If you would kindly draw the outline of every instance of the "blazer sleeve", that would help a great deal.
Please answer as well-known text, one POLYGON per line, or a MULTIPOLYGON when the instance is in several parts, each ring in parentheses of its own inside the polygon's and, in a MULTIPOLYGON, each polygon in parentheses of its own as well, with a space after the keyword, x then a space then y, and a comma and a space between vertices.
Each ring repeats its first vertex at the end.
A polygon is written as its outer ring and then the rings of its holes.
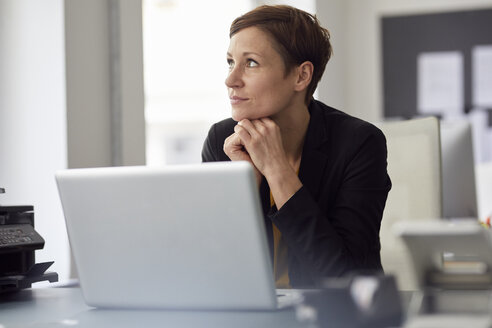
POLYGON ((316 200, 309 190, 304 186, 289 199, 279 211, 268 215, 279 229, 289 248, 304 269, 315 283, 326 277, 340 276, 353 270, 370 269, 381 269, 380 258, 379 229, 384 207, 391 183, 387 173, 387 154, 385 137, 380 130, 368 124, 356 131, 356 138, 343 153, 347 154, 344 163, 343 175, 339 182, 323 181, 323 188, 328 189, 338 184, 334 192, 333 203, 326 205, 321 202, 330 202, 327 196, 330 192, 321 192, 322 198, 316 200))
POLYGON ((202 149, 201 158, 202 156, 202 162, 209 162, 218 161, 217 156, 217 146, 216 129, 216 125, 213 125, 210 129, 208 133, 207 137, 204 142, 202 149))
POLYGON ((212 125, 204 142, 202 150, 202 162, 225 161, 230 161, 229 157, 225 153, 223 149, 224 141, 227 137, 234 133, 234 127, 236 123, 231 119, 227 119, 212 125))

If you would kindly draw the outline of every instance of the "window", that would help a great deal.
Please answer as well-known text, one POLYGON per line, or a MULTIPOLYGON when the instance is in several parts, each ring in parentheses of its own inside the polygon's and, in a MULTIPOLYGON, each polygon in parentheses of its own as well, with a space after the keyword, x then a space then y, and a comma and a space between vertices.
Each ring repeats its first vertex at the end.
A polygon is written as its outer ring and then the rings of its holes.
MULTIPOLYGON (((237 0, 233 1, 223 0, 202 1, 196 0, 143 0, 144 79, 146 103, 145 107, 147 143, 147 165, 175 164, 200 162, 202 145, 211 124, 230 116, 230 107, 224 82, 227 73, 226 54, 229 42, 229 27, 233 20, 258 5, 258 1, 248 0, 237 0)), ((315 0, 282 1, 310 12, 314 12, 315 0)))

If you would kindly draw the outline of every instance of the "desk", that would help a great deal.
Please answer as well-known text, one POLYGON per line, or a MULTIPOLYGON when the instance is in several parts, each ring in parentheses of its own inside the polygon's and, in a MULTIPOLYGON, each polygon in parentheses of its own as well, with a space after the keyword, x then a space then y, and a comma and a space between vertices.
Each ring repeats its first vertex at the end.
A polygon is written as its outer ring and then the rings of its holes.
POLYGON ((74 327, 81 328, 116 327, 120 328, 131 327, 186 327, 211 327, 215 328, 226 327, 283 327, 287 328, 294 327, 308 327, 297 322, 293 308, 274 312, 238 311, 164 311, 152 310, 146 311, 138 310, 102 310, 91 308, 84 303, 80 288, 42 288, 21 291, 4 297, 0 300, 0 328, 14 328, 27 327, 31 328, 50 327, 74 327))
MULTIPOLYGON (((28 290, 2 297, 0 301, 0 328, 18 328, 22 327, 37 328, 52 327, 65 328, 72 327, 81 328, 116 327, 120 328, 133 327, 176 327, 180 328, 211 327, 215 328, 228 327, 266 327, 270 328, 311 327, 297 322, 293 308, 274 312, 244 311, 187 311, 151 310, 147 311, 137 310, 100 310, 89 307, 84 302, 80 289, 81 288, 45 288, 28 290)), ((482 291, 477 294, 469 293, 461 294, 458 298, 456 293, 445 294, 442 305, 448 309, 455 309, 445 313, 437 314, 421 314, 411 317, 403 328, 469 328, 482 328, 490 327, 490 315, 484 312, 491 297, 490 291, 482 291), (463 308, 468 308, 466 313, 460 313, 463 308), (467 312, 475 307, 476 311, 467 312)), ((403 293, 403 299, 409 300, 410 293, 403 293)), ((408 302, 404 301, 404 307, 408 307, 408 302)))

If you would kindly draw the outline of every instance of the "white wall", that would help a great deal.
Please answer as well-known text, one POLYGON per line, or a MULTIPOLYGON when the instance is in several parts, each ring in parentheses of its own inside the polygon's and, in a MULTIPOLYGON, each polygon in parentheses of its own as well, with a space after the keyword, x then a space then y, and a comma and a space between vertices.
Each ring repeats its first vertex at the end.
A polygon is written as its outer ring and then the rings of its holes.
POLYGON ((140 0, 115 1, 108 0, 104 1, 99 0, 69 1, 65 2, 66 75, 67 91, 68 163, 69 168, 120 165, 140 165, 145 163, 145 138, 142 43, 142 8, 140 0))
POLYGON ((110 93, 109 45, 108 41, 109 33, 108 22, 109 18, 107 1, 65 1, 65 18, 66 62, 68 146, 68 163, 70 168, 81 167, 111 166, 111 132, 110 93))
POLYGON ((63 0, 1 0, 0 6, 0 187, 6 187, 7 194, 0 196, 0 205, 34 205, 36 230, 46 239, 45 249, 36 252, 37 262, 56 261, 50 270, 58 272, 61 279, 68 277, 69 267, 69 254, 64 222, 53 175, 56 170, 66 168, 66 135, 63 6, 63 0))
POLYGON ((317 13, 322 23, 332 31, 335 55, 332 62, 330 61, 319 89, 320 99, 336 106, 341 103, 341 110, 370 121, 379 121, 383 115, 383 99, 380 24, 380 18, 385 15, 402 15, 486 8, 492 8, 492 0, 369 0, 331 0, 327 1, 319 0, 317 13))
POLYGON ((346 19, 348 12, 347 0, 336 0, 324 1, 318 0, 316 6, 317 16, 322 26, 328 29, 330 33, 330 39, 333 49, 333 54, 326 67, 323 77, 318 85, 318 99, 331 106, 347 112, 346 103, 346 94, 349 89, 347 82, 347 61, 345 57, 347 56, 347 26, 346 19))

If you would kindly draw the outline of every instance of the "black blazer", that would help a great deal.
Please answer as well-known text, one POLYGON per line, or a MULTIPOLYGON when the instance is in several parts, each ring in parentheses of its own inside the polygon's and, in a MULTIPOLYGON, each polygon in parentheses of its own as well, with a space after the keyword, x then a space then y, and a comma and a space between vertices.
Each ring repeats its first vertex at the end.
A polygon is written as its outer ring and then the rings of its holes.
MULTIPOLYGON (((280 210, 270 207, 269 188, 264 177, 260 187, 260 192, 271 255, 273 260, 273 245, 272 222, 278 227, 288 247, 288 262, 290 283, 293 288, 318 286, 324 277, 340 276, 355 270, 382 270, 380 255, 379 230, 387 195, 392 186, 387 171, 387 157, 386 140, 382 132, 372 125, 314 100, 309 104, 310 120, 305 140, 299 172, 299 177, 303 185, 284 205, 280 210)), ((213 125, 203 146, 202 157, 203 162, 229 160, 223 149, 224 140, 233 133, 236 122, 231 119, 227 119, 213 125)))

